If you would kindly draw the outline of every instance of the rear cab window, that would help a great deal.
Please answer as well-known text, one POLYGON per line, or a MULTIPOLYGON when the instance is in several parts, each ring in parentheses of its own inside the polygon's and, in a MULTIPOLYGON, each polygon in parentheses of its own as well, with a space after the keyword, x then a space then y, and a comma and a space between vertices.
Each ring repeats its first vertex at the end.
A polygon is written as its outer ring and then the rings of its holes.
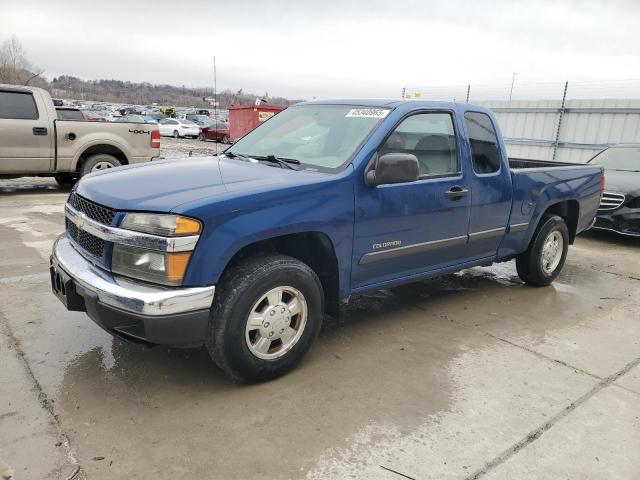
POLYGON ((66 109, 56 109, 57 117, 60 120, 64 120, 83 121, 86 119, 80 110, 66 109))
POLYGON ((473 170, 478 174, 490 174, 500 171, 501 159, 500 149, 495 129, 490 117, 487 114, 479 112, 465 112, 464 117, 471 149, 473 170))
POLYGON ((32 93, 28 92, 6 91, 0 90, 0 119, 38 120, 39 116, 36 104, 32 93))

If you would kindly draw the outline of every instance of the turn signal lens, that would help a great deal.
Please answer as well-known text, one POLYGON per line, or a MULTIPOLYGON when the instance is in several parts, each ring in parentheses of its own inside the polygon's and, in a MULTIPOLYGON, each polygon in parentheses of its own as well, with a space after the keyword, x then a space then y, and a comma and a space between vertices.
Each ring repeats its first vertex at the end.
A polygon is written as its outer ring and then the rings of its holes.
POLYGON ((174 235, 190 235, 199 234, 201 229, 201 225, 199 221, 186 217, 181 216, 177 216, 176 219, 174 235))
POLYGON ((183 279, 191 256, 191 252, 181 252, 177 253, 169 253, 166 258, 167 262, 167 280, 172 283, 180 283, 183 279))

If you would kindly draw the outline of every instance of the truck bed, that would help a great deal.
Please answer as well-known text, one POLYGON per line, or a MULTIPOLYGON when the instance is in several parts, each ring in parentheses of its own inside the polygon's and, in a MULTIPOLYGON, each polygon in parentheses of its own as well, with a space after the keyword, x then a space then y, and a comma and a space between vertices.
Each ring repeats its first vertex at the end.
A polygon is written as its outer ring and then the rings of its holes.
POLYGON ((572 163, 552 161, 531 159, 515 158, 508 158, 509 165, 512 170, 519 169, 547 168, 559 167, 574 166, 585 166, 588 164, 576 163, 572 163))
MULTIPOLYGON (((599 207, 602 169, 599 165, 520 159, 508 159, 511 172, 513 193, 513 205, 509 224, 537 224, 545 206, 555 203, 568 202, 575 208, 576 218, 575 232, 579 233, 589 227, 599 207)), ((512 251, 522 250, 523 246, 519 245, 512 251)))

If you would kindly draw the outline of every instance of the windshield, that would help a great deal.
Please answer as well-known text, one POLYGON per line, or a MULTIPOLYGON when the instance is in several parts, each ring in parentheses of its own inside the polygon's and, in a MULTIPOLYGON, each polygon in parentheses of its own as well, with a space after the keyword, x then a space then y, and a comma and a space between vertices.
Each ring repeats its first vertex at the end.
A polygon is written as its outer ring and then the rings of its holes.
POLYGON ((334 170, 346 163, 367 136, 391 110, 380 108, 361 107, 349 105, 301 105, 288 108, 270 119, 238 141, 227 151, 239 155, 259 157, 275 156, 280 158, 297 160, 304 166, 327 171, 334 170))
POLYGON ((602 166, 607 170, 640 171, 640 147, 613 147, 608 149, 607 149, 592 158, 591 163, 597 164, 602 166))

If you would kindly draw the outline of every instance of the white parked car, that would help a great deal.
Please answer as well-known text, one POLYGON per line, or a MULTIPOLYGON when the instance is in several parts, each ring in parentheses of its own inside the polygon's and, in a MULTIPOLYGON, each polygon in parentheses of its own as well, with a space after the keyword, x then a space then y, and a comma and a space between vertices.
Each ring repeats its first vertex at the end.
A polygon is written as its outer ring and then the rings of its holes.
POLYGON ((172 136, 176 138, 183 137, 188 137, 197 138, 200 133, 200 129, 198 125, 188 120, 182 120, 171 118, 160 120, 159 127, 161 136, 172 136))

